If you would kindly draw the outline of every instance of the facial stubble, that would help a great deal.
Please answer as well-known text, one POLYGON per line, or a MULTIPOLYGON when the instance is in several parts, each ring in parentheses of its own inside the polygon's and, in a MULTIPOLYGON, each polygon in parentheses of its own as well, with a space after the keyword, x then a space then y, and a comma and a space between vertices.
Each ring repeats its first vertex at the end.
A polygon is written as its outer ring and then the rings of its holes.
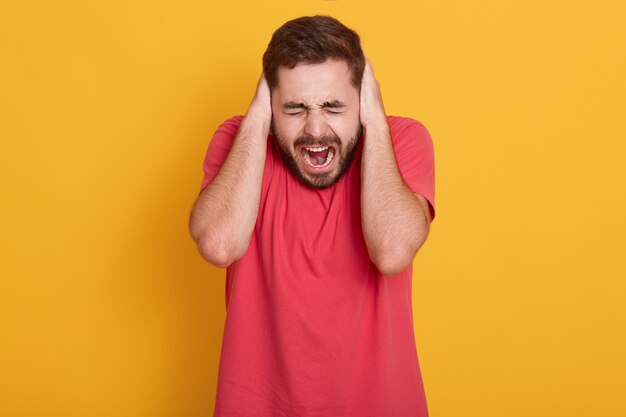
POLYGON ((363 128, 360 123, 356 133, 349 141, 346 146, 347 151, 345 155, 338 151, 343 149, 343 142, 336 136, 331 134, 325 135, 317 139, 307 135, 300 136, 293 143, 292 148, 296 149, 300 146, 336 146, 335 158, 340 158, 337 162, 339 166, 339 171, 335 174, 332 172, 305 175, 299 167, 296 160, 297 156, 294 152, 276 133, 273 119, 271 125, 271 133, 275 140, 280 150, 282 158, 293 175, 304 184, 312 188, 319 189, 327 188, 335 184, 349 169, 354 159, 363 135, 363 128))

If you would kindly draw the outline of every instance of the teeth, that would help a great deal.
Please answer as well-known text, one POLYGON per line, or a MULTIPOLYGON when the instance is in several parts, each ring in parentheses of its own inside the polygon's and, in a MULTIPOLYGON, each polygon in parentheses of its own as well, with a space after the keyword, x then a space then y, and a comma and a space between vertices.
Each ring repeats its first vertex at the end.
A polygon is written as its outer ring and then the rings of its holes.
MULTIPOLYGON (((304 159, 307 163, 309 165, 316 168, 323 168, 327 166, 332 162, 334 155, 334 150, 331 148, 328 153, 327 156, 326 162, 322 165, 314 165, 311 160, 309 155, 306 151, 304 154, 304 159)), ((318 149, 324 150, 329 147, 326 147, 322 148, 315 148, 318 149)), ((314 149, 312 148, 306 148, 307 150, 310 149, 314 149)), ((315 151, 318 152, 320 151, 315 151)))
POLYGON ((316 152, 320 152, 325 150, 328 149, 328 146, 324 146, 326 147, 306 147, 305 149, 309 151, 316 152))

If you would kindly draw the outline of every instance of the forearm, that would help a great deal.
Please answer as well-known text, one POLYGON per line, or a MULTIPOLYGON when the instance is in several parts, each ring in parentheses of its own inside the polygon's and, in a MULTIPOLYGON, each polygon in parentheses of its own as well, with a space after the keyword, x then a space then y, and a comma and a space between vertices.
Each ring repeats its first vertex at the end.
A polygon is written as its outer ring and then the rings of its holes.
POLYGON ((362 162, 362 181, 361 198, 362 226, 369 254, 372 260, 385 275, 391 275, 400 272, 410 265, 417 251, 426 239, 429 228, 429 223, 417 198, 405 184, 398 169, 388 126, 384 117, 379 117, 376 122, 370 122, 366 128, 366 135, 364 143, 362 162))
POLYGON ((269 128, 271 119, 249 110, 241 123, 230 152, 216 176, 200 194, 194 205, 190 219, 190 232, 195 241, 202 256, 210 262, 221 267, 227 266, 244 254, 247 249, 256 220, 259 204, 269 128))

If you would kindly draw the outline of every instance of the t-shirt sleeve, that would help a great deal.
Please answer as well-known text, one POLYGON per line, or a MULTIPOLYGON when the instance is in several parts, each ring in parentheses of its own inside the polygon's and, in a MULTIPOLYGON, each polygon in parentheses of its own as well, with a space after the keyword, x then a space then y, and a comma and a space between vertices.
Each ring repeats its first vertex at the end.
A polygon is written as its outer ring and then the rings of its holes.
POLYGON ((209 144, 203 163, 203 170, 204 176, 201 184, 200 191, 202 191, 212 180, 218 172, 225 160, 232 147, 233 143, 243 116, 234 116, 223 122, 216 130, 209 144))
POLYGON ((435 216, 435 184, 434 149, 432 139, 426 127, 418 121, 410 119, 403 119, 401 123, 395 129, 391 126, 391 130, 396 158, 400 172, 406 184, 412 192, 424 196, 429 203, 431 218, 431 223, 435 216))

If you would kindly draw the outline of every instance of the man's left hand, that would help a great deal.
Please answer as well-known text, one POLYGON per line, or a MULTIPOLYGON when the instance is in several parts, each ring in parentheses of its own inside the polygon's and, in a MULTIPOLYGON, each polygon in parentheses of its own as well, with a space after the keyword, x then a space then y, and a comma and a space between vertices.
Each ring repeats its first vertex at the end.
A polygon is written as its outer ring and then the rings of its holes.
POLYGON ((361 85, 360 100, 360 120, 365 129, 371 123, 379 123, 386 122, 385 113, 380 86, 374 75, 372 66, 366 55, 365 58, 365 66, 361 85))

